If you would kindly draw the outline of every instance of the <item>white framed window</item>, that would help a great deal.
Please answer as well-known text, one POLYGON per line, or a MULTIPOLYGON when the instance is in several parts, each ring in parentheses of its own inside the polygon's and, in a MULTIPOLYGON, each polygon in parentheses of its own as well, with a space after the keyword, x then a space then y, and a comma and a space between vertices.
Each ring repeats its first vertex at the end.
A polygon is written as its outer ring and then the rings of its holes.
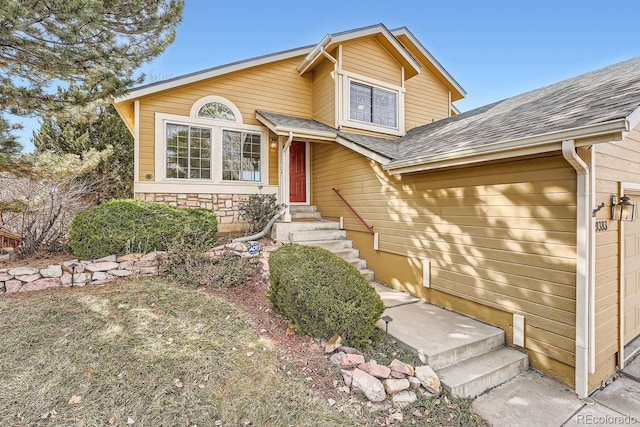
POLYGON ((354 81, 350 81, 349 119, 397 129, 398 113, 398 93, 396 92, 368 85, 354 81))
POLYGON ((220 96, 205 96, 194 103, 190 111, 190 116, 196 118, 200 118, 231 122, 235 122, 241 124, 243 123, 242 115, 239 109, 232 102, 225 98, 220 96))
POLYGON ((342 69, 339 74, 338 94, 339 108, 337 112, 338 122, 338 127, 348 127, 398 136, 404 135, 404 97, 405 87, 393 85, 393 84, 346 71, 342 69))
POLYGON ((230 181, 250 181, 261 182, 261 135, 257 133, 245 132, 224 129, 222 132, 222 179, 230 181))
POLYGON ((268 178, 268 150, 266 144, 268 131, 263 126, 245 125, 222 120, 214 120, 197 117, 190 117, 156 112, 156 165, 155 170, 156 182, 161 181, 169 183, 194 185, 211 184, 229 185, 234 187, 260 184, 265 185, 268 178))
POLYGON ((208 118, 219 120, 223 120, 236 122, 237 121, 235 113, 225 104, 221 102, 217 102, 209 102, 200 107, 197 113, 197 117, 208 118))
POLYGON ((212 130, 211 128, 171 123, 166 123, 166 162, 166 177, 172 179, 211 179, 211 162, 212 130))

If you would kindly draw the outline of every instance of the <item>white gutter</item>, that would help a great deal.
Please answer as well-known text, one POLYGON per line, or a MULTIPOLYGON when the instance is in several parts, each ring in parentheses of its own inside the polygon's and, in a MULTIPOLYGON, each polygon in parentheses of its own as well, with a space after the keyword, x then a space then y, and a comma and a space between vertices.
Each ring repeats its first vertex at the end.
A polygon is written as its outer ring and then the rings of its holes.
POLYGON ((576 171, 577 190, 576 239, 577 258, 576 271, 576 330, 575 353, 575 390, 580 398, 586 398, 588 394, 588 385, 590 330, 590 294, 589 289, 590 247, 591 212, 589 210, 590 196, 589 191, 590 187, 589 166, 577 155, 575 141, 571 139, 562 140, 562 152, 564 157, 576 171))
MULTIPOLYGON (((447 167, 458 166, 485 161, 560 150, 560 141, 570 138, 575 139, 584 139, 608 135, 606 141, 617 139, 613 134, 628 131, 629 123, 626 119, 619 119, 613 121, 555 132, 551 132, 534 136, 503 141, 472 148, 459 150, 437 155, 428 155, 410 159, 391 162, 383 168, 394 173, 406 173, 424 171, 447 167)), ((592 145, 594 141, 590 141, 576 146, 592 145)))
POLYGON ((321 54, 326 46, 330 43, 332 38, 330 34, 327 34, 320 42, 304 59, 299 65, 297 69, 300 75, 303 75, 306 71, 313 63, 317 57, 321 54))

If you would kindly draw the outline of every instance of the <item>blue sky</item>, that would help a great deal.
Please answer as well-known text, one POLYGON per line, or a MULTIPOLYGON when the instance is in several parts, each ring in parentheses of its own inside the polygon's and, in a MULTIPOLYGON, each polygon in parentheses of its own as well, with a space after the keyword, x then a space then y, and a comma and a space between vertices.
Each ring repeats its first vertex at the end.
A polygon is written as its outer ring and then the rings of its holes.
MULTIPOLYGON (((640 49, 637 19, 640 14, 640 1, 636 0, 485 0, 436 1, 432 0, 323 0, 314 2, 278 0, 262 1, 186 0, 183 22, 178 28, 175 42, 163 54, 140 69, 157 81, 244 59, 317 43, 327 34, 382 23, 391 29, 406 26, 462 86, 468 92, 466 97, 455 105, 464 111, 639 55, 640 49)), ((32 150, 31 135, 37 124, 36 120, 22 121, 25 126, 20 138, 27 152, 32 150)))

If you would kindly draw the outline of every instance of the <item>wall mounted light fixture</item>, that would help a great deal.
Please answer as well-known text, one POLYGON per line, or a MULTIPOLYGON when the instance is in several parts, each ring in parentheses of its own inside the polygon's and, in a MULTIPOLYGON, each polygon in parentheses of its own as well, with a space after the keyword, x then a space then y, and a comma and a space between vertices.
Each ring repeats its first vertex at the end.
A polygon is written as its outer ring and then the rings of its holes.
POLYGON ((619 198, 616 194, 611 194, 611 219, 621 221, 635 221, 637 214, 637 205, 631 203, 629 197, 624 195, 619 198))

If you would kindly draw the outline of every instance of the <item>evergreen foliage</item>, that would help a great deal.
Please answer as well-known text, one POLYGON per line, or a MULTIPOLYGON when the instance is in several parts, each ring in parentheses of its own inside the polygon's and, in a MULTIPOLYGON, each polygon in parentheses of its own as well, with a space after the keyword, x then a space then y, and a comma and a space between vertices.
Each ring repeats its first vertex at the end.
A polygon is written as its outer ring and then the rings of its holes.
POLYGON ((150 252, 156 250, 168 250, 176 237, 181 236, 188 241, 196 241, 209 248, 215 243, 217 228, 215 212, 200 208, 184 209, 147 201, 119 199, 109 201, 94 207, 76 216, 72 223, 71 232, 71 247, 74 255, 84 259, 99 258, 109 255, 133 252, 150 252))
POLYGON ((34 145, 37 151, 47 151, 57 154, 69 154, 82 155, 92 149, 100 151, 110 150, 111 155, 100 162, 90 174, 91 181, 100 184, 94 188, 95 202, 100 203, 108 199, 117 198, 129 198, 133 196, 134 164, 134 145, 132 136, 111 104, 87 111, 86 115, 60 119, 52 117, 44 120, 33 138, 34 145))
POLYGON ((299 333, 328 338, 338 333, 349 345, 362 345, 367 343, 374 331, 376 322, 384 311, 384 306, 378 294, 367 282, 357 269, 343 259, 324 249, 318 247, 297 245, 284 245, 269 256, 270 276, 269 298, 274 310, 293 321, 299 333))
POLYGON ((143 81, 143 76, 134 75, 135 70, 141 65, 157 56, 174 40, 176 27, 182 18, 183 0, 70 0, 45 2, 41 0, 3 0, 0 4, 1 25, 0 32, 0 110, 23 116, 35 113, 46 116, 122 93, 125 89, 143 81))

